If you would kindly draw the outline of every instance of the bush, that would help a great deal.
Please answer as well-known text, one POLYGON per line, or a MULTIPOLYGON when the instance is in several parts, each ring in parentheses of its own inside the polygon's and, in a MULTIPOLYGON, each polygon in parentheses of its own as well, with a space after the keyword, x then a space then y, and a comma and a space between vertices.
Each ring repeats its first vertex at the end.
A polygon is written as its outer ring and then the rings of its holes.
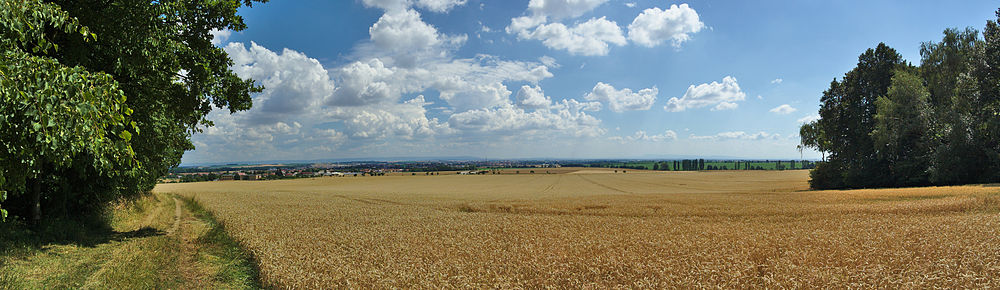
POLYGON ((815 189, 829 189, 844 188, 845 186, 841 167, 839 163, 829 162, 817 163, 816 168, 809 172, 811 178, 809 182, 811 187, 815 189))

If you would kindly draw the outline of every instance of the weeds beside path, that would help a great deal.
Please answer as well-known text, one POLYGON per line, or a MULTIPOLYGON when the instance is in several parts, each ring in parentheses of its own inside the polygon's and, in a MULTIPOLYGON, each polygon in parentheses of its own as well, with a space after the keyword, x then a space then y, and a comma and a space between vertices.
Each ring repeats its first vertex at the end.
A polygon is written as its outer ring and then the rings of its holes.
MULTIPOLYGON (((0 289, 99 288, 133 289, 138 288, 184 288, 188 289, 223 288, 261 288, 251 256, 230 254, 243 252, 236 243, 224 243, 227 237, 210 215, 191 211, 199 207, 189 200, 182 200, 168 194, 156 193, 136 200, 117 204, 111 210, 111 228, 94 228, 70 238, 41 237, 46 234, 33 233, 17 226, 5 225, 0 231, 0 250, 0 289)), ((49 227, 49 231, 72 231, 73 225, 56 225, 49 227)))

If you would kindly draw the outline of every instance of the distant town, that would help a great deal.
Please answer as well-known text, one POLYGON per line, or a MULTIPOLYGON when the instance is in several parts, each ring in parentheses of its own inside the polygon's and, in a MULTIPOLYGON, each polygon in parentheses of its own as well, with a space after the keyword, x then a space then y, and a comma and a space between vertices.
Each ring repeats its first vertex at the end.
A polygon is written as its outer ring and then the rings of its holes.
MULTIPOLYGON (((313 163, 249 164, 231 164, 204 166, 183 166, 172 168, 160 183, 242 180, 269 180, 303 178, 330 176, 343 177, 384 176, 388 174, 418 175, 463 174, 509 174, 511 169, 525 169, 524 174, 534 174, 536 168, 585 167, 630 169, 635 170, 684 171, 719 170, 783 170, 810 169, 815 167, 816 162, 807 160, 725 160, 684 159, 680 160, 477 160, 455 161, 364 161, 313 163)), ((513 174, 522 174, 519 170, 513 174)))

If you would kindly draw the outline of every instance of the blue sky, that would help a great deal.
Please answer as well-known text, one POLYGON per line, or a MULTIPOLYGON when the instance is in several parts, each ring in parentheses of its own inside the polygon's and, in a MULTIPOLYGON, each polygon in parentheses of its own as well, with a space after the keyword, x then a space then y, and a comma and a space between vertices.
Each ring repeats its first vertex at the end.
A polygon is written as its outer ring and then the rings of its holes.
MULTIPOLYGON (((214 42, 232 55, 234 72, 268 87, 254 98, 254 109, 231 115, 219 109, 209 115, 217 125, 192 136, 197 149, 184 155, 184 164, 273 160, 303 160, 332 158, 472 156, 490 158, 653 158, 671 156, 730 156, 748 158, 799 158, 797 126, 815 115, 822 90, 855 65, 859 54, 883 41, 915 64, 919 64, 919 43, 939 39, 944 28, 970 26, 980 30, 998 7, 996 1, 695 1, 543 0, 521 1, 444 0, 357 0, 353 1, 276 1, 240 10, 249 28, 240 32, 216 31, 214 42)), ((819 158, 819 153, 806 151, 804 158, 819 158)))

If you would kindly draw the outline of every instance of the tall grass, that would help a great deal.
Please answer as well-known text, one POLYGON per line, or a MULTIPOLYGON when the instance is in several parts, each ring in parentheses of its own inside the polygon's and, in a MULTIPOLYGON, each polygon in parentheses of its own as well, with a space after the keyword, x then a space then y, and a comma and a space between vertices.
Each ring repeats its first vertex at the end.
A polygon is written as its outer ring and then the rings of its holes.
POLYGON ((224 284, 238 288, 258 289, 262 288, 257 261, 250 252, 246 250, 236 241, 226 233, 224 225, 218 222, 212 213, 204 208, 195 199, 188 197, 182 197, 185 207, 198 219, 206 223, 208 230, 197 238, 197 242, 201 245, 200 249, 216 260, 219 267, 216 271, 215 277, 224 284))
POLYGON ((176 200, 171 194, 156 193, 116 202, 110 205, 102 215, 80 219, 51 219, 34 228, 17 221, 0 224, 0 289, 96 288, 100 289, 199 288, 254 289, 261 288, 258 273, 253 267, 254 263, 226 234, 224 230, 203 209, 192 203, 188 208, 195 211, 194 215, 182 210, 178 216, 176 200))

